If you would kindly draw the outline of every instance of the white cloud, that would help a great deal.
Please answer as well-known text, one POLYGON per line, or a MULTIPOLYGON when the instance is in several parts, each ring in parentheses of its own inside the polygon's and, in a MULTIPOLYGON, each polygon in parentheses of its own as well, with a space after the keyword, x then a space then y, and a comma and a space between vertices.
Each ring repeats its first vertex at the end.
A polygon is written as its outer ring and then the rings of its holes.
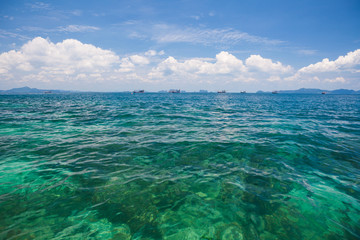
POLYGON ((324 86, 358 86, 356 82, 359 75, 359 49, 333 61, 324 61, 302 68, 296 72, 291 66, 257 55, 251 55, 243 60, 228 52, 224 51, 220 52, 213 58, 205 58, 197 57, 186 59, 178 59, 172 56, 166 56, 163 51, 150 50, 143 52, 120 57, 112 51, 102 49, 90 44, 86 44, 74 39, 67 39, 61 42, 54 43, 47 39, 37 37, 23 45, 19 50, 13 50, 0 54, 0 80, 1 86, 9 86, 13 87, 26 85, 37 87, 50 88, 56 86, 63 89, 102 90, 120 90, 121 85, 126 91, 130 88, 144 88, 144 85, 153 86, 153 90, 168 88, 186 88, 192 86, 193 88, 214 90, 225 89, 227 85, 232 87, 229 91, 238 89, 247 90, 251 89, 255 90, 285 86, 289 88, 304 87, 314 87, 325 88, 324 86), (337 69, 335 75, 333 69, 337 69))
POLYGON ((320 82, 320 79, 316 76, 314 77, 313 78, 314 81, 320 82))
POLYGON ((80 25, 69 25, 65 27, 59 27, 58 29, 59 31, 68 32, 86 32, 100 30, 100 28, 94 26, 80 25))
POLYGON ((245 71, 245 67, 241 61, 231 54, 223 51, 216 55, 216 58, 214 63, 204 60, 193 58, 195 59, 189 59, 182 62, 177 61, 174 57, 169 57, 152 70, 148 75, 152 78, 158 78, 170 75, 180 75, 184 76, 189 75, 196 78, 199 75, 206 75, 229 74, 243 72, 245 71))
POLYGON ((149 59, 143 56, 137 55, 134 55, 130 56, 131 61, 135 64, 144 65, 148 64, 150 63, 149 59))
POLYGON ((61 79, 61 77, 67 76, 75 74, 78 75, 84 73, 102 73, 110 70, 113 65, 119 62, 119 57, 111 51, 98 48, 90 44, 85 44, 73 39, 68 39, 55 44, 46 39, 39 37, 37 37, 23 45, 19 51, 12 50, 1 54, 0 57, 0 73, 9 73, 18 78, 23 78, 28 80, 32 76, 36 79, 42 79, 46 78, 51 79, 61 79))
POLYGON ((148 56, 156 56, 157 54, 158 53, 154 50, 147 50, 149 51, 145 52, 145 55, 148 56))
POLYGON ((10 38, 11 38, 23 40, 27 40, 31 39, 27 36, 20 34, 0 29, 0 38, 5 38, 3 39, 10 38))
POLYGON ((44 10, 50 10, 51 8, 50 4, 45 3, 41 2, 36 2, 28 5, 33 9, 44 10))
POLYGON ((117 70, 115 71, 120 72, 128 72, 135 71, 136 69, 136 65, 140 65, 142 66, 150 64, 150 59, 147 57, 155 57, 153 56, 165 54, 164 53, 163 51, 157 52, 154 50, 149 50, 143 54, 146 55, 144 56, 140 55, 137 54, 122 58, 120 62, 120 68, 117 70))
POLYGON ((246 82, 244 83, 251 82, 256 82, 257 80, 256 78, 249 76, 240 76, 242 75, 235 77, 230 80, 233 82, 246 82))
POLYGON ((143 55, 147 56, 151 56, 150 57, 158 55, 160 56, 165 54, 166 53, 162 50, 158 52, 154 50, 149 50, 143 55))
POLYGON ((237 59, 234 55, 230 54, 227 52, 223 51, 216 55, 216 62, 213 64, 204 64, 200 70, 199 72, 201 73, 212 74, 225 74, 230 73, 243 72, 245 71, 245 67, 243 64, 242 60, 237 59))
POLYGON ((82 12, 83 14, 82 10, 74 10, 69 12, 75 16, 82 16, 82 12))
POLYGON ((332 61, 331 61, 327 58, 324 59, 320 62, 313 64, 307 65, 309 66, 304 67, 299 70, 300 73, 310 73, 329 72, 345 70, 346 70, 355 66, 360 65, 360 49, 356 50, 347 54, 347 55, 343 56, 339 56, 336 60, 332 61))
MULTIPOLYGON (((333 85, 339 86, 339 84, 351 84, 351 81, 348 80, 353 78, 352 83, 355 87, 356 83, 354 82, 359 78, 360 58, 360 49, 347 53, 345 56, 340 56, 335 60, 332 61, 326 58, 321 61, 314 64, 311 64, 298 70, 295 74, 289 77, 284 78, 285 81, 290 81, 302 83, 306 83, 315 85, 317 84, 333 85), (336 76, 333 75, 336 74, 336 76)), ((351 88, 353 86, 349 85, 347 86, 351 88)), ((323 85, 319 87, 324 87, 323 85)))
POLYGON ((282 79, 278 76, 270 76, 267 80, 267 81, 272 82, 281 81, 282 79))
POLYGON ((185 43, 198 43, 207 45, 214 44, 227 44, 232 45, 241 42, 248 42, 252 43, 270 45, 274 45, 283 43, 283 41, 277 40, 273 40, 263 37, 253 35, 230 28, 224 29, 195 28, 188 27, 186 28, 179 27, 175 25, 161 24, 157 24, 150 27, 134 29, 130 34, 130 37, 142 39, 149 38, 157 42, 162 43, 187 42, 185 43))
POLYGON ((20 69, 26 70, 30 70, 33 68, 29 62, 27 62, 27 57, 20 52, 14 51, 16 50, 11 50, 11 51, 3 53, 0 56, 0 73, 6 73, 10 72, 13 68, 18 70, 20 65, 20 69))
POLYGON ((100 30, 100 28, 95 26, 83 25, 69 25, 67 26, 60 26, 56 28, 50 29, 40 27, 36 26, 24 26, 20 28, 20 29, 24 31, 37 32, 49 33, 50 32, 67 32, 71 33, 78 32, 91 32, 100 30))
POLYGON ((285 66, 281 63, 279 61, 275 63, 270 59, 264 58, 259 55, 252 55, 247 59, 246 60, 246 66, 250 68, 256 69, 265 72, 274 72, 287 73, 292 71, 293 70, 291 66, 285 66))
POLYGON ((345 83, 346 81, 344 77, 335 77, 337 78, 329 79, 330 78, 325 79, 325 82, 334 83, 345 83))
POLYGON ((337 68, 336 64, 334 61, 330 61, 328 60, 330 59, 326 58, 321 61, 323 62, 319 62, 315 64, 310 64, 309 66, 301 68, 299 71, 301 73, 309 73, 324 72, 335 71, 337 68))
POLYGON ((116 71, 121 72, 130 72, 135 70, 135 66, 127 56, 126 58, 123 58, 121 59, 120 68, 116 71))

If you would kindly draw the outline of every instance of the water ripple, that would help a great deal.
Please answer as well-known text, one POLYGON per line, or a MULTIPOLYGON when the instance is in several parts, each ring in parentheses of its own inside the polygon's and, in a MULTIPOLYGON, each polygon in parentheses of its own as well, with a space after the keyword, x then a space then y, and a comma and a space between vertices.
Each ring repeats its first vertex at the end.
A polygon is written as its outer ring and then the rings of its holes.
POLYGON ((81 93, 75 94, 61 94, 0 96, 0 210, 2 214, 0 221, 0 239, 66 239, 70 238, 89 239, 333 239, 357 239, 360 234, 360 109, 360 97, 355 95, 333 95, 201 94, 121 94, 81 93))

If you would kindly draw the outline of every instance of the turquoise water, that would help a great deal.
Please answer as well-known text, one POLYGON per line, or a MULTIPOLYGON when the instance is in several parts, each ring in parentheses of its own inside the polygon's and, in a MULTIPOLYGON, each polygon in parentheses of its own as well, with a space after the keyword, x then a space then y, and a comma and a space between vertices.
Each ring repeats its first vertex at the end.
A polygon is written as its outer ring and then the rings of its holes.
POLYGON ((360 96, 351 95, 221 94, 114 94, 80 93, 76 94, 18 95, 0 96, 0 239, 204 239, 360 239, 360 96))

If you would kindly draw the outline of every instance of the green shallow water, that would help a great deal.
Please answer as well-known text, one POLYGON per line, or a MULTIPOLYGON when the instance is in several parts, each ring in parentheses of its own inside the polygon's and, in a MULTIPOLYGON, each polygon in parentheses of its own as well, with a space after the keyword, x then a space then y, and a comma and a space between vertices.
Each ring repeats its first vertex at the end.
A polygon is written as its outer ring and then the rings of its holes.
POLYGON ((10 95, 0 97, 0 239, 167 239, 171 240, 190 239, 360 239, 360 96, 350 95, 183 94, 84 94, 10 95))

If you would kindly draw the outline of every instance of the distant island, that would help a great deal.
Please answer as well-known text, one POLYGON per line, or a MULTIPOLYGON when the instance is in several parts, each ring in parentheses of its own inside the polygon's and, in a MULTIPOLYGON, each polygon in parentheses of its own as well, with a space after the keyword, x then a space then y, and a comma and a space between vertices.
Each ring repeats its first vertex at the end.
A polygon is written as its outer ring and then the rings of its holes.
POLYGON ((42 94, 59 93, 66 93, 73 92, 75 91, 57 90, 46 90, 42 89, 32 88, 26 86, 26 87, 17 88, 13 88, 9 90, 0 90, 0 94, 42 94))
MULTIPOLYGON (((278 90, 277 93, 290 94, 323 94, 321 93, 330 94, 360 94, 360 91, 351 90, 347 89, 327 90, 311 88, 301 88, 297 90, 278 90)), ((255 93, 272 93, 270 92, 258 91, 255 93)))
MULTIPOLYGON (((301 88, 297 90, 280 90, 276 91, 277 93, 282 94, 360 94, 360 90, 358 91, 346 89, 328 90, 319 89, 311 88, 301 88)), ((26 87, 17 88, 13 88, 9 90, 0 90, 0 94, 39 94, 64 93, 70 93, 81 92, 79 91, 57 90, 47 90, 43 89, 31 88, 26 86, 26 87)), ((258 91, 255 93, 273 93, 270 91, 258 91)), ((211 93, 210 91, 204 90, 200 90, 199 93, 211 93)), ((160 93, 166 93, 169 91, 163 90, 158 92, 160 93)), ((241 93, 245 93, 245 91, 241 91, 243 92, 238 92, 241 93)), ((183 90, 180 92, 185 93, 183 90)), ((130 92, 128 91, 121 91, 124 92, 130 92)), ((232 92, 235 93, 237 92, 232 92)))

